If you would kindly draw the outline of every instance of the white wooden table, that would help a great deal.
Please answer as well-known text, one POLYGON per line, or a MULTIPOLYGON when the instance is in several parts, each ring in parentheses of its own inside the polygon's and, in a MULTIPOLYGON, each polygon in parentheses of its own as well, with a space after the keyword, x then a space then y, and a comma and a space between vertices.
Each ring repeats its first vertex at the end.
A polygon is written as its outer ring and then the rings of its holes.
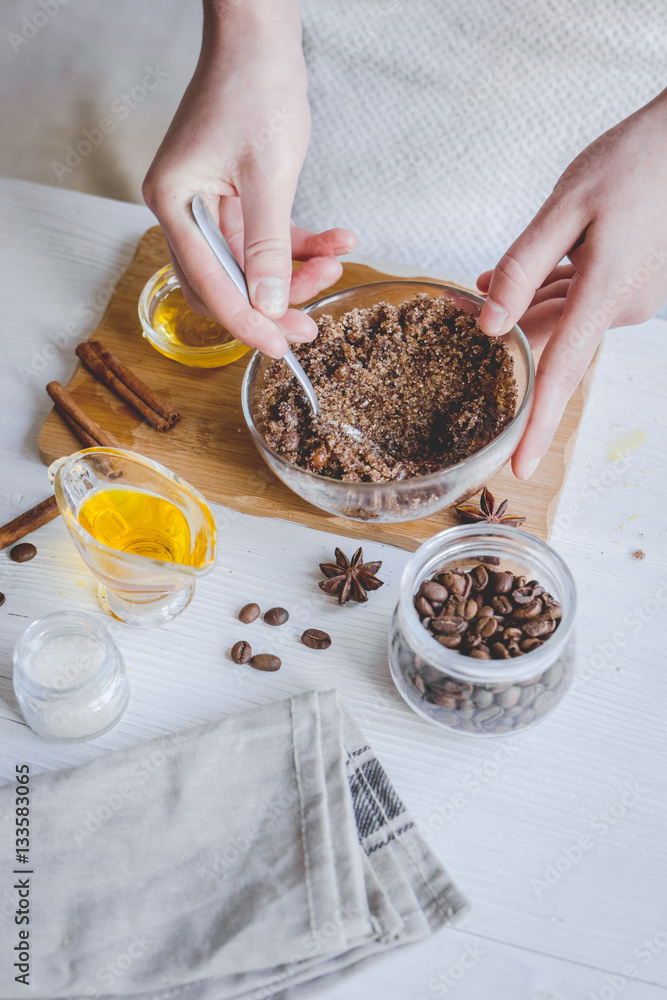
MULTIPOLYGON (((11 656, 15 641, 31 620, 70 606, 98 613, 94 583, 57 519, 33 537, 39 556, 19 566, 0 552, 0 590, 8 596, 0 612, 0 783, 10 780, 16 764, 28 762, 33 772, 75 764, 109 751, 314 687, 339 686, 400 793, 473 906, 465 921, 420 945, 397 952, 324 993, 331 1000, 423 1000, 438 997, 555 1000, 664 997, 667 979, 667 570, 665 538, 667 322, 654 320, 636 328, 608 334, 561 504, 553 542, 571 567, 579 588, 579 665, 583 676, 556 714, 523 736, 476 745, 442 733, 412 714, 394 690, 386 661, 386 634, 407 552, 374 543, 366 547, 367 558, 382 559, 386 585, 363 606, 340 608, 317 591, 318 562, 330 557, 337 542, 348 552, 355 543, 289 523, 253 518, 213 505, 220 536, 219 566, 201 584, 187 613, 159 631, 136 631, 107 619, 131 670, 132 699, 119 727, 95 742, 60 746, 42 741, 24 725, 13 696, 11 656), (290 625, 265 637, 285 662, 279 674, 265 674, 232 665, 226 651, 243 632, 234 615, 249 600, 291 609, 290 625), (328 652, 309 652, 296 638, 308 624, 327 629, 335 641, 328 652)), ((43 389, 50 378, 66 382, 74 366, 73 346, 95 327, 118 275, 130 260, 139 237, 154 220, 145 208, 7 179, 0 182, 0 524, 45 497, 50 490, 35 440, 51 405, 43 389), (70 321, 70 340, 51 341, 70 321)), ((0 885, 0 927, 13 897, 0 885)))

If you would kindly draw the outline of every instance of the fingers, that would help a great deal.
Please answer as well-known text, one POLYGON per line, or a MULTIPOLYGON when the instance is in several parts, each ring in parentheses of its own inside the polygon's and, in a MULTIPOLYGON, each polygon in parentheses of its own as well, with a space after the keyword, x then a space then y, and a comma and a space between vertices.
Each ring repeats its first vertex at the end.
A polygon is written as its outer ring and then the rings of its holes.
POLYGON ((520 327, 528 339, 533 350, 538 351, 542 349, 553 332, 562 314, 566 301, 563 297, 550 299, 530 306, 520 321, 520 327))
POLYGON ((527 429, 512 459, 513 470, 519 478, 527 479, 535 472, 540 460, 547 451, 569 400, 579 384, 605 331, 614 318, 599 308, 600 288, 604 286, 604 279, 592 272, 584 278, 577 277, 572 280, 562 315, 543 352, 536 377, 533 409, 527 429))
POLYGON ((244 268, 251 302, 264 316, 279 319, 288 309, 292 264, 291 223, 290 216, 296 180, 281 178, 270 180, 257 169, 250 167, 243 177, 239 192, 243 214, 244 234, 244 268))
POLYGON ((494 269, 488 285, 488 296, 478 321, 481 329, 488 334, 499 335, 508 332, 527 309, 536 291, 575 242, 585 227, 586 219, 583 210, 574 205, 566 208, 553 195, 545 204, 527 228, 512 245, 494 269))
POLYGON ((340 279, 343 270, 342 265, 335 257, 315 257, 305 262, 293 272, 290 295, 290 302, 294 304, 303 302, 317 295, 323 290, 328 288, 340 279))
POLYGON ((239 340, 275 358, 284 356, 288 346, 284 333, 273 321, 250 307, 241 293, 222 269, 193 221, 189 211, 188 200, 174 200, 157 211, 168 242, 179 280, 189 305, 215 319, 239 340))
POLYGON ((341 228, 335 228, 319 233, 294 225, 292 229, 292 257, 297 260, 307 260, 312 257, 338 256, 352 252, 358 246, 358 238, 352 231, 341 228))

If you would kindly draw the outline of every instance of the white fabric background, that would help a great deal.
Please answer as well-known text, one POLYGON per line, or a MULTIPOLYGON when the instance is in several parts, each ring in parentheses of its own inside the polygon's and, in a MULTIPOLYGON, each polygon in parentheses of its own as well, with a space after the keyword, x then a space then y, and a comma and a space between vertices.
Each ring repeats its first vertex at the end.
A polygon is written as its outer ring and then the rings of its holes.
MULTIPOLYGON (((296 220, 317 228, 346 224, 360 235, 360 251, 457 274, 472 274, 493 264, 547 196, 564 166, 592 139, 667 86, 667 5, 661 0, 474 0, 464 5, 453 0, 301 0, 313 115, 313 139, 295 204, 296 220)), ((199 49, 201 14, 198 0, 42 0, 53 13, 45 15, 37 0, 4 0, 0 10, 0 173, 139 202, 141 181, 190 77, 199 49), (115 128, 78 166, 59 180, 51 165, 110 113, 115 128), (123 118, 110 111, 112 103, 141 83, 147 66, 159 68, 167 77, 123 118)))

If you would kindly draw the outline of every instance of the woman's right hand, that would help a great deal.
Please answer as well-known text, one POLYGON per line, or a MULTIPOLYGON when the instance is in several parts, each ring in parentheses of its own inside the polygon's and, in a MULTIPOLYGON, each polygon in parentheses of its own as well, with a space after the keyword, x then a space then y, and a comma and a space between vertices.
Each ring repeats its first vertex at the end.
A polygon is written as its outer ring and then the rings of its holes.
POLYGON ((335 229, 319 234, 292 225, 290 214, 299 174, 306 154, 310 132, 310 114, 306 94, 306 75, 301 48, 298 4, 290 0, 252 0, 242 5, 222 5, 211 0, 205 4, 204 37, 199 64, 144 182, 143 196, 162 226, 177 276, 190 307, 222 323, 235 337, 273 357, 283 357, 289 344, 312 340, 318 331, 313 319, 287 305, 303 302, 339 279, 343 267, 335 257, 353 250, 357 239, 349 230, 335 229), (246 275, 252 307, 224 273, 190 215, 190 200, 201 193, 246 275), (292 277, 292 258, 305 261, 292 277))

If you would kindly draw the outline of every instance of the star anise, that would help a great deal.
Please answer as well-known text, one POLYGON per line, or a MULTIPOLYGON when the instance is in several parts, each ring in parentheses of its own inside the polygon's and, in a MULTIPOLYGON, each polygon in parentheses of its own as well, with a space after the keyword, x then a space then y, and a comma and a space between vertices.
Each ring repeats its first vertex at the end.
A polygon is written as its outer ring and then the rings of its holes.
POLYGON ((382 565, 381 561, 363 563, 363 548, 359 547, 350 560, 345 555, 339 547, 335 549, 335 563, 320 563, 320 569, 327 579, 319 582, 319 587, 325 592, 332 595, 337 595, 339 604, 345 604, 351 598, 359 603, 368 601, 367 591, 373 591, 382 586, 384 582, 377 578, 376 574, 382 565))
POLYGON ((505 514, 508 503, 506 498, 496 509, 494 497, 486 487, 482 491, 480 501, 480 508, 468 505, 456 506, 456 511, 462 521, 467 523, 478 522, 484 522, 492 524, 499 524, 518 527, 525 521, 527 517, 509 515, 505 514))

